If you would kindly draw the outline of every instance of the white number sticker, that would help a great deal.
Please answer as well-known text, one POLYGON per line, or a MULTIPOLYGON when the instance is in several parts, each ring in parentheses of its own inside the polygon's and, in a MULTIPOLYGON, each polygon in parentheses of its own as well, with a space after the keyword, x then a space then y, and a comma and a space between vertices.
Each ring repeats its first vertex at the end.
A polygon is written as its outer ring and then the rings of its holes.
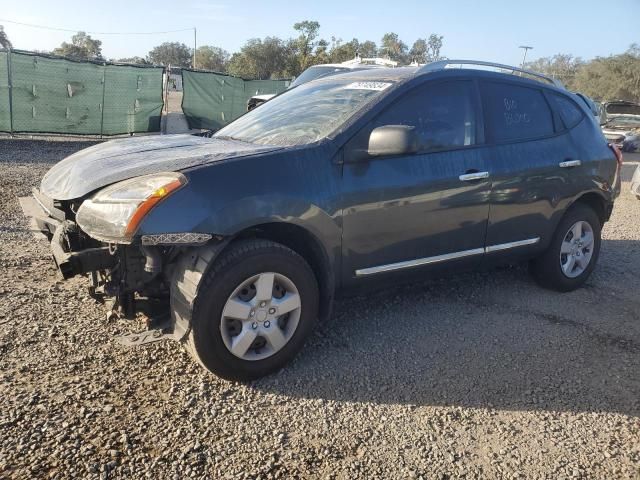
POLYGON ((384 90, 392 85, 392 83, 386 82, 354 82, 347 85, 343 88, 346 89, 369 90, 381 91, 384 90))

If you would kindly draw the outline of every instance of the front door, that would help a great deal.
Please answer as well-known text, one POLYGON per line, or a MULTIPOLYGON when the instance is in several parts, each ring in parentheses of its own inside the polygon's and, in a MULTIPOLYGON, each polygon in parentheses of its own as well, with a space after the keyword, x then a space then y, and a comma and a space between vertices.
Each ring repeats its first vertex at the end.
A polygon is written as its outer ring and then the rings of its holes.
POLYGON ((386 125, 404 125, 414 127, 419 137, 418 153, 398 156, 366 157, 353 162, 346 161, 343 170, 343 277, 346 285, 359 279, 395 271, 440 265, 478 262, 483 257, 488 217, 491 183, 486 147, 480 145, 482 135, 477 122, 478 111, 476 90, 473 81, 456 80, 443 83, 429 82, 411 91, 390 106, 358 134, 345 148, 345 159, 350 159, 349 149, 362 148, 374 128, 386 125))

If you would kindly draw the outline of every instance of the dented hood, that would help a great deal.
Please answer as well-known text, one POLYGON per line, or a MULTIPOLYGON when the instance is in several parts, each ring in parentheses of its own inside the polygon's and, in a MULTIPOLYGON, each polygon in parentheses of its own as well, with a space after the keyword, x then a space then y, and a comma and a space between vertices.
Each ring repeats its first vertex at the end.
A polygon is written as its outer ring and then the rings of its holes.
POLYGON ((162 172, 175 171, 219 161, 278 150, 283 147, 258 145, 232 140, 201 137, 186 134, 180 135, 148 136, 114 140, 99 144, 80 151, 66 158, 51 168, 44 177, 41 183, 41 192, 52 199, 65 200, 80 198, 93 191, 119 181, 143 175, 162 172))

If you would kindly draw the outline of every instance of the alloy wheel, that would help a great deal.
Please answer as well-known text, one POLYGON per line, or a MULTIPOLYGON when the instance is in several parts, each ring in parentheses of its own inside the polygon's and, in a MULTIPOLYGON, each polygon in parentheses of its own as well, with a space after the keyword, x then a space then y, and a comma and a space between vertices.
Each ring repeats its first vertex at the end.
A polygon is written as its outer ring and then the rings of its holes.
POLYGON ((301 303, 300 295, 294 283, 284 275, 272 272, 265 272, 251 277, 240 284, 229 297, 223 309, 220 325, 221 336, 227 349, 238 358, 251 361, 262 360, 275 354, 287 344, 295 332, 300 319, 301 303))
POLYGON ((592 227, 587 221, 579 221, 574 223, 565 235, 561 245, 560 256, 560 264, 563 274, 569 278, 575 278, 582 274, 590 264, 593 253, 594 245, 594 236, 592 227))

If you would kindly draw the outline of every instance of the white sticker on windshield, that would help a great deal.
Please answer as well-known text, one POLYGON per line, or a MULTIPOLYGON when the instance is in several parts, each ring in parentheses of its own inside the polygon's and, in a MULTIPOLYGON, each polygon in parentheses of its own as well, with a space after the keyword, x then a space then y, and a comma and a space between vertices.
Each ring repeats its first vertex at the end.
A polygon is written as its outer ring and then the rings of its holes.
POLYGON ((354 82, 347 85, 343 88, 346 89, 371 90, 382 91, 391 86, 393 83, 385 82, 354 82))

